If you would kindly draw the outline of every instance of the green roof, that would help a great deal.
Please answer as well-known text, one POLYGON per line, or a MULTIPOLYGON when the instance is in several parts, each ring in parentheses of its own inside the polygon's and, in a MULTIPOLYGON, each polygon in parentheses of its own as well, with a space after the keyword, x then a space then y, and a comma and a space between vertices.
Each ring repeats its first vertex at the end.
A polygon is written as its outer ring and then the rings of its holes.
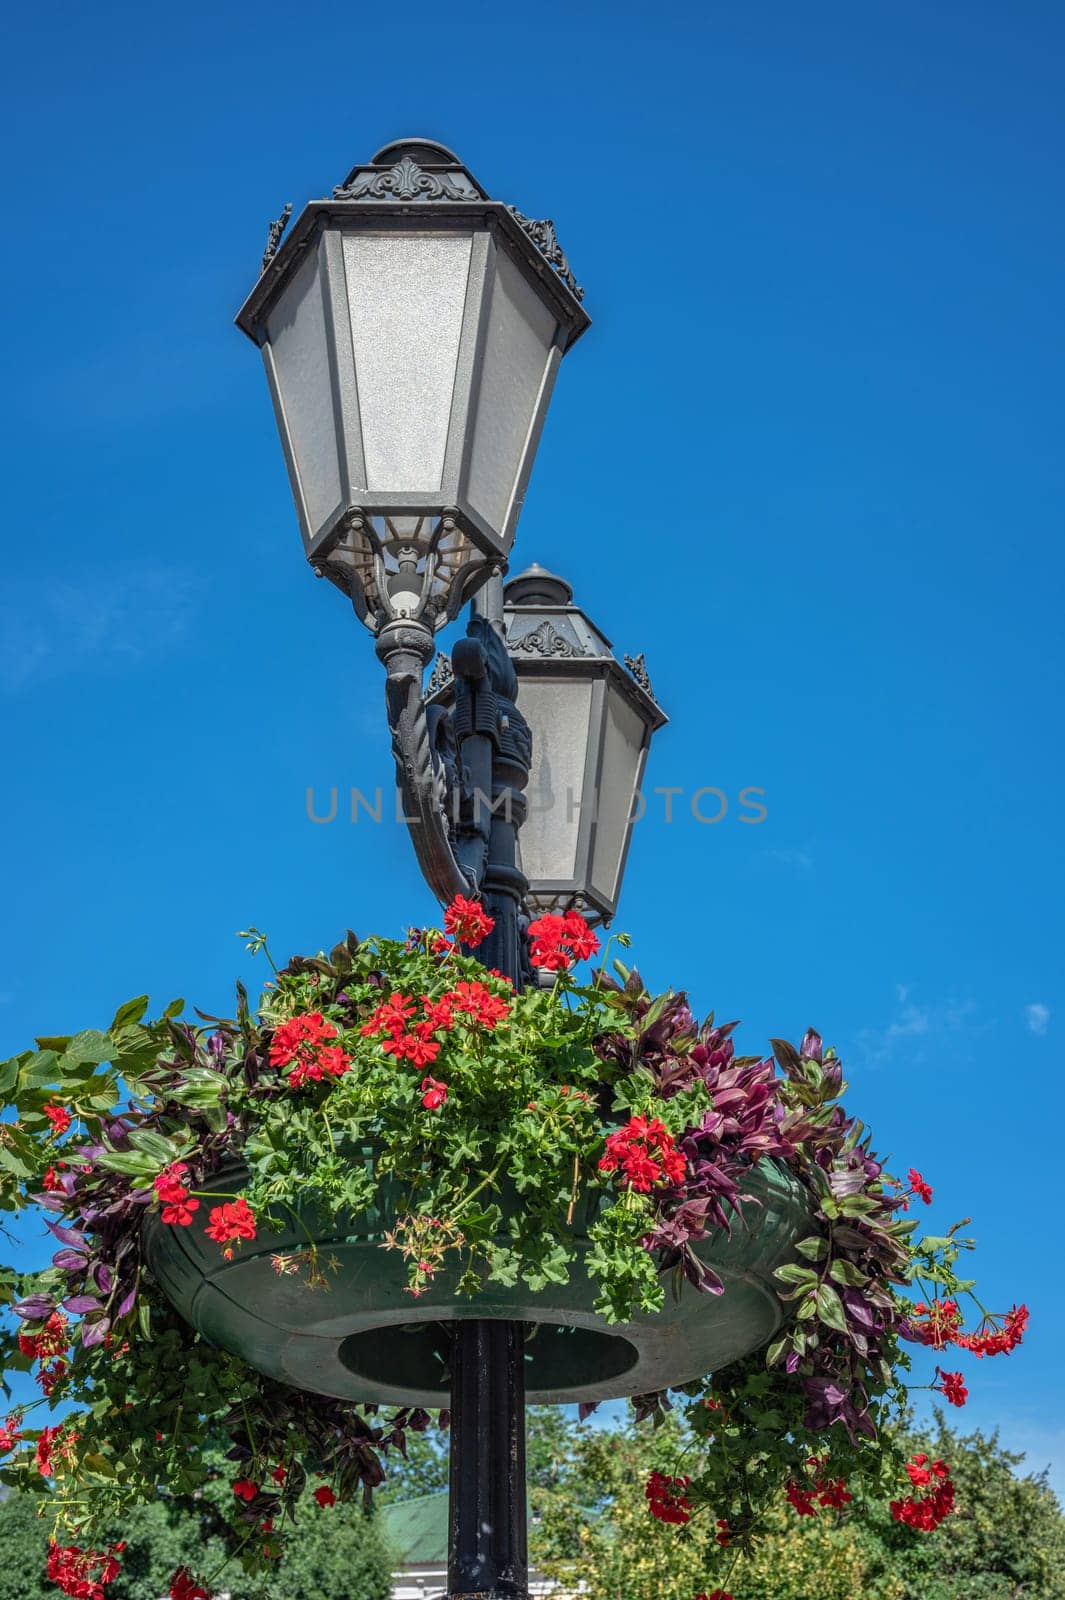
POLYGON ((393 1503, 381 1508, 382 1531, 400 1565, 409 1566, 446 1564, 448 1553, 448 1494, 445 1489, 405 1501, 393 1503))
POLYGON ((448 1491, 442 1490, 383 1506, 380 1512, 382 1531, 397 1563, 402 1567, 446 1565, 448 1558, 448 1491))

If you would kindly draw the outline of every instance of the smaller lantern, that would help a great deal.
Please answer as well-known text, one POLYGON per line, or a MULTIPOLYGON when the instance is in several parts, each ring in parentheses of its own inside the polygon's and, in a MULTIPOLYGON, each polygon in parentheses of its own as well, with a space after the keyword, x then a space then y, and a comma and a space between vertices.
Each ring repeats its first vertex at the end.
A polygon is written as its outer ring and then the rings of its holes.
POLYGON ((651 737, 668 719, 653 695, 642 656, 618 662, 606 637, 572 601, 572 586, 535 564, 504 586, 506 639, 519 678, 518 704, 532 731, 532 764, 527 792, 528 814, 518 837, 522 868, 530 884, 528 903, 537 912, 575 907, 592 920, 610 921, 616 910, 651 737))

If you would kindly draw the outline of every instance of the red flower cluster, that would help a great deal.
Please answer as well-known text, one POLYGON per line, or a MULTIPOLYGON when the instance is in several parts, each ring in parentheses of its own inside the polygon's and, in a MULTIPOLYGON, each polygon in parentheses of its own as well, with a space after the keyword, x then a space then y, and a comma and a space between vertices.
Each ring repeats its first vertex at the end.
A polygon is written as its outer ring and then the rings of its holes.
POLYGON ((487 915, 480 903, 458 895, 444 911, 444 930, 469 948, 481 944, 494 927, 494 919, 487 915))
POLYGON ((931 1204, 933 1197, 933 1191, 917 1170, 910 1168, 907 1174, 912 1193, 916 1195, 926 1204, 931 1204))
MULTIPOLYGON (((1002 1316, 1002 1326, 998 1327, 995 1315, 986 1317, 979 1333, 960 1332, 962 1317, 955 1301, 944 1298, 927 1307, 923 1302, 913 1305, 913 1315, 908 1322, 910 1338, 939 1350, 952 1343, 980 1357, 1009 1353, 1021 1343, 1030 1315, 1026 1305, 1014 1306, 1002 1316)), ((951 1401, 958 1405, 964 1401, 951 1401)))
POLYGON ((434 1110, 440 1108, 446 1102, 448 1091, 447 1084, 428 1076, 421 1083, 423 1107, 428 1110, 434 1110))
POLYGON ((708 1595, 704 1592, 694 1597, 694 1600, 733 1600, 733 1595, 718 1588, 708 1595))
POLYGON ((495 995, 482 983, 475 981, 464 981, 458 983, 452 991, 443 998, 453 1009, 470 1017, 473 1022, 491 1031, 509 1015, 510 1007, 506 1001, 495 995))
POLYGON ((35 1448, 35 1463, 41 1476, 49 1477, 53 1475, 56 1462, 69 1460, 78 1435, 71 1433, 62 1438, 64 1425, 61 1423, 55 1426, 43 1428, 35 1448))
POLYGON ((1012 1307, 1004 1316, 1001 1329, 995 1327, 993 1318, 986 1319, 992 1330, 975 1334, 955 1334, 955 1342, 980 1358, 1010 1352, 1020 1344, 1029 1319, 1029 1310, 1024 1304, 1012 1307))
POLYGON ((60 1312, 54 1312, 36 1333, 18 1333, 18 1347, 22 1354, 44 1362, 56 1357, 61 1357, 66 1354, 69 1344, 68 1328, 66 1319, 60 1312))
MULTIPOLYGON (((44 1174, 42 1182, 42 1186, 45 1192, 56 1192, 62 1189, 62 1181, 59 1176, 55 1166, 49 1166, 44 1174)), ((58 1163, 62 1167, 66 1163, 58 1163)))
POLYGON ((0 1427, 0 1454, 5 1454, 13 1450, 23 1437, 20 1428, 22 1418, 19 1413, 10 1413, 0 1427))
POLYGON ((723 1548, 727 1548, 730 1542, 732 1536, 732 1532, 728 1519, 718 1519, 716 1524, 718 1531, 715 1537, 719 1545, 723 1548))
POLYGON ((692 1512, 691 1503, 684 1495, 691 1482, 689 1476, 670 1477, 653 1470, 648 1479, 645 1488, 645 1495, 652 1515, 663 1523, 683 1525, 690 1520, 692 1512))
POLYGON ((417 1009, 413 998, 396 991, 379 1005, 361 1028, 361 1033, 368 1038, 385 1032, 390 1036, 382 1042, 382 1050, 398 1059, 408 1059, 417 1067, 427 1067, 434 1062, 443 1045, 433 1034, 450 1030, 456 1023, 456 1013, 469 1018, 471 1023, 492 1030, 510 1014, 509 1004, 480 982, 463 981, 435 1000, 425 995, 420 996, 421 1019, 411 1022, 417 1009))
POLYGON ((565 971, 576 961, 586 959, 597 952, 600 947, 599 940, 592 932, 587 922, 576 911, 569 911, 562 915, 546 915, 531 922, 528 931, 531 942, 531 961, 533 966, 551 971, 565 971))
POLYGON ((926 1466, 929 1457, 922 1453, 913 1457, 906 1470, 913 1487, 929 1491, 921 1496, 908 1495, 903 1499, 890 1502, 892 1518, 919 1531, 933 1531, 954 1509, 955 1493, 948 1466, 940 1460, 933 1461, 930 1467, 926 1466))
POLYGON ((598 1164, 601 1171, 612 1171, 622 1168, 622 1181, 632 1190, 647 1193, 660 1182, 679 1184, 685 1177, 685 1159, 676 1148, 673 1137, 658 1119, 648 1120, 641 1116, 633 1116, 623 1128, 611 1134, 606 1141, 606 1151, 598 1164))
POLYGON ((180 1566, 171 1577, 168 1591, 170 1600, 209 1600, 208 1592, 195 1578, 187 1566, 180 1566))
POLYGON ((910 1334, 918 1342, 939 1349, 954 1341, 962 1320, 962 1315, 955 1301, 951 1299, 936 1300, 931 1307, 920 1301, 913 1306, 913 1315, 909 1320, 910 1334), (928 1319, 919 1323, 913 1318, 928 1319))
POLYGON ((936 1371, 941 1380, 941 1391, 950 1404, 961 1407, 966 1403, 969 1392, 963 1381, 963 1376, 961 1372, 949 1372, 943 1371, 937 1367, 936 1371))
POLYGON ((270 1063, 278 1068, 294 1063, 288 1077, 289 1086, 297 1088, 307 1081, 320 1082, 324 1076, 341 1077, 350 1069, 351 1061, 341 1048, 326 1042, 337 1037, 337 1028, 318 1012, 299 1014, 279 1025, 274 1033, 269 1052, 270 1063))
MULTIPOLYGON (((786 1497, 799 1516, 817 1516, 818 1507, 840 1509, 852 1500, 843 1478, 831 1479, 816 1476, 811 1485, 805 1485, 796 1480, 789 1481, 785 1489, 786 1497)), ((812 1457, 807 1460, 807 1467, 815 1469, 822 1464, 821 1458, 812 1457)))
POLYGON ((254 1500, 259 1493, 259 1485, 248 1479, 242 1478, 235 1481, 233 1485, 233 1492, 236 1497, 248 1503, 254 1500))
MULTIPOLYGON (((206 1235, 214 1242, 229 1245, 229 1241, 253 1240, 256 1236, 256 1220, 253 1212, 245 1200, 241 1198, 231 1202, 226 1202, 211 1209, 206 1235)), ((231 1246, 222 1251, 226 1259, 232 1259, 233 1251, 231 1246)))
POLYGON ((331 1507, 336 1504, 337 1497, 332 1489, 327 1485, 322 1484, 313 1492, 313 1497, 321 1508, 331 1507))
POLYGON ((44 1106, 43 1110, 46 1117, 52 1125, 53 1137, 61 1137, 69 1128, 73 1120, 70 1113, 63 1107, 50 1102, 44 1106))
POLYGON ((124 1541, 114 1544, 105 1551, 82 1551, 78 1546, 62 1547, 54 1540, 49 1543, 46 1574, 66 1594, 78 1600, 104 1600, 104 1586, 117 1578, 122 1568, 117 1558, 126 1548, 124 1541))
POLYGON ((199 1200, 191 1196, 189 1191, 182 1181, 188 1172, 187 1164, 178 1161, 168 1167, 154 1181, 153 1187, 162 1204, 162 1223, 188 1227, 191 1223, 195 1212, 199 1207, 199 1200))

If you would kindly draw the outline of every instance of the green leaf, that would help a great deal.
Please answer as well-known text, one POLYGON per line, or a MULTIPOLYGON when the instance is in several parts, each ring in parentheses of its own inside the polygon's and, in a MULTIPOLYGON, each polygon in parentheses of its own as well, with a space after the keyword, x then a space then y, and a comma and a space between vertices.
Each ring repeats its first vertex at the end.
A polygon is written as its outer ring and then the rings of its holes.
POLYGON ((41 1050, 30 1056, 21 1066, 19 1074, 20 1088, 41 1087, 58 1083, 58 1057, 53 1050, 41 1050))
POLYGON ((816 1293, 816 1310, 820 1320, 837 1331, 846 1333, 848 1329, 842 1303, 836 1290, 827 1283, 820 1285, 816 1293))
POLYGON ((75 1035, 70 1041, 60 1060, 59 1069, 62 1075, 76 1075, 79 1068, 86 1064, 99 1065, 109 1060, 111 1053, 111 1043, 107 1036, 98 1030, 85 1030, 75 1035))
POLYGON ((771 1367, 777 1364, 783 1355, 789 1341, 785 1336, 772 1342, 766 1350, 766 1366, 771 1367))
POLYGON ((158 1163, 145 1155, 134 1152, 116 1152, 110 1151, 97 1158, 97 1165, 126 1176, 152 1176, 158 1171, 158 1163))
POLYGON ((176 998, 170 1002, 162 1012, 162 1017, 166 1019, 170 1019, 178 1017, 184 1009, 185 1005, 185 1000, 181 998, 176 998))
POLYGON ((836 1282, 845 1286, 854 1287, 863 1287, 868 1281, 868 1275, 856 1267, 851 1262, 841 1259, 836 1259, 830 1267, 830 1276, 836 1282))
POLYGON ((817 1273, 812 1269, 796 1263, 788 1263, 774 1270, 774 1276, 784 1282, 799 1284, 814 1283, 817 1279, 817 1273))
POLYGON ((818 1235, 807 1238, 799 1242, 795 1247, 799 1253, 808 1259, 816 1261, 825 1258, 828 1252, 828 1242, 823 1236, 818 1235))
POLYGON ((148 1009, 149 998, 146 994, 129 1000, 118 1008, 110 1024, 109 1031, 114 1032, 128 1025, 140 1022, 148 1009))
POLYGON ((129 1133, 129 1141, 135 1148, 154 1160, 165 1165, 177 1159, 181 1148, 176 1142, 150 1130, 139 1128, 129 1133))

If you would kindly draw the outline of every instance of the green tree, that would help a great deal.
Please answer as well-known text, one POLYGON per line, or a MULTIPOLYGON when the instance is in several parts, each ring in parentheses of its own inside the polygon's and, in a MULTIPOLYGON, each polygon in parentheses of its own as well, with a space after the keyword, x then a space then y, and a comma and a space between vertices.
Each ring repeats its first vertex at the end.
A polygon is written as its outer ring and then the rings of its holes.
MULTIPOLYGON (((290 1600, 389 1600, 393 1562, 376 1519, 364 1517, 360 1505, 338 1505, 322 1510, 308 1497, 295 1528, 286 1535, 286 1550, 270 1589, 290 1600)), ((213 1529, 218 1523, 209 1493, 196 1502, 159 1501, 136 1509, 109 1537, 126 1541, 121 1574, 108 1589, 109 1600, 161 1600, 175 1568, 185 1563, 203 1578, 217 1578, 216 1589, 228 1592, 233 1600, 251 1600, 264 1587, 248 1579, 233 1562, 225 1566, 225 1547, 213 1529)), ((14 1492, 0 1507, 0 1600, 58 1600, 59 1590, 45 1577, 49 1520, 36 1514, 46 1502, 42 1497, 14 1492)))
MULTIPOLYGON (((1042 1476, 1018 1475, 1022 1459, 977 1432, 960 1438, 939 1418, 931 1438, 916 1435, 904 1441, 908 1453, 922 1449, 951 1463, 959 1509, 933 1534, 919 1534, 893 1521, 886 1507, 851 1507, 801 1519, 783 1502, 769 1511, 767 1536, 754 1555, 738 1559, 726 1586, 742 1600, 926 1600, 1065 1600, 1065 1517, 1042 1476)), ((663 1525, 650 1518, 643 1491, 649 1471, 673 1472, 686 1444, 681 1426, 672 1417, 653 1432, 647 1427, 573 1429, 569 1451, 555 1472, 534 1479, 531 1554, 537 1567, 570 1589, 583 1579, 588 1600, 688 1600, 723 1583, 729 1557, 718 1547, 714 1516, 700 1513, 685 1527, 663 1525)))

